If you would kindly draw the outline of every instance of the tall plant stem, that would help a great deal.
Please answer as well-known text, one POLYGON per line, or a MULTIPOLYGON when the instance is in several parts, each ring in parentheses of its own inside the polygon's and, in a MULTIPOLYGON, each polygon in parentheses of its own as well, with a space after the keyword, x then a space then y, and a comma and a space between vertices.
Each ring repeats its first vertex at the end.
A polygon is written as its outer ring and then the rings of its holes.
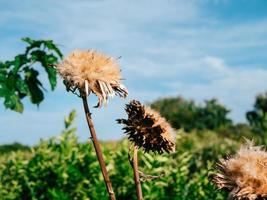
POLYGON ((86 95, 82 95, 84 110, 86 115, 86 119, 88 124, 91 135, 91 140, 92 138, 93 143, 97 156, 101 169, 102 173, 106 186, 110 199, 111 200, 116 200, 115 195, 113 191, 111 182, 109 178, 108 174, 103 157, 103 156, 100 145, 98 141, 91 116, 87 100, 87 96, 86 95))
POLYGON ((141 183, 140 180, 138 168, 138 148, 136 147, 134 147, 133 163, 134 177, 136 188, 137 199, 139 200, 143 200, 142 193, 141 183))

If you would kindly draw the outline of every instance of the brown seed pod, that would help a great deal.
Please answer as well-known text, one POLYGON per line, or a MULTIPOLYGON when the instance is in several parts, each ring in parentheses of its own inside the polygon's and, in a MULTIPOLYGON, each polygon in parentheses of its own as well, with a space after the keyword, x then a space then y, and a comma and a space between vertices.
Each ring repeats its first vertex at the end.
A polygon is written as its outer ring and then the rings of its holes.
POLYGON ((67 90, 75 93, 78 88, 80 93, 87 95, 92 91, 93 93, 97 95, 99 101, 97 107, 101 107, 102 103, 106 103, 109 97, 113 97, 117 95, 124 98, 128 95, 127 89, 120 83, 121 79, 121 75, 119 67, 117 62, 112 58, 101 53, 91 50, 85 51, 79 50, 75 50, 69 55, 60 63, 55 66, 59 74, 63 77, 67 90))
POLYGON ((117 122, 125 125, 123 129, 127 135, 129 140, 134 143, 134 145, 142 149, 146 152, 152 151, 153 152, 163 153, 163 151, 169 152, 174 150, 175 148, 174 136, 173 131, 170 125, 166 121, 163 117, 161 117, 159 113, 141 104, 139 101, 134 100, 127 104, 125 110, 128 115, 128 119, 118 119, 117 122))
POLYGON ((227 159, 222 159, 217 165, 217 172, 211 176, 214 184, 220 189, 225 189, 229 191, 229 197, 234 199, 243 200, 241 199, 256 200, 260 200, 267 199, 267 152, 260 147, 254 146, 252 142, 248 142, 245 146, 241 147, 237 154, 227 159))

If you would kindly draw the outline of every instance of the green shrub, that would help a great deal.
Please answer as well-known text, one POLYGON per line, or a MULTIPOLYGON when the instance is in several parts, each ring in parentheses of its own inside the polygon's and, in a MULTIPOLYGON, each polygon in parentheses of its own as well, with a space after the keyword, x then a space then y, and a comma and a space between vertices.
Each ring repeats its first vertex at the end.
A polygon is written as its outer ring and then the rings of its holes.
MULTIPOLYGON (((59 137, 53 138, 47 141, 42 141, 30 151, 18 151, 10 153, 0 157, 0 199, 7 200, 19 199, 26 200, 62 200, 109 199, 105 191, 105 186, 93 147, 91 143, 79 143, 75 134, 76 129, 71 127, 71 123, 76 115, 72 112, 72 116, 65 119, 65 129, 59 137)), ((216 200, 226 199, 226 195, 222 192, 217 191, 208 179, 208 175, 215 161, 224 156, 232 152, 238 145, 238 143, 226 138, 221 137, 213 132, 197 133, 187 134, 181 133, 177 141, 177 148, 176 153, 159 155, 139 153, 140 163, 140 170, 148 175, 159 176, 163 175, 162 177, 152 180, 146 180, 142 184, 144 199, 155 200, 161 199, 180 200, 208 200, 212 199, 216 200)), ((118 200, 136 199, 134 182, 132 169, 128 161, 128 143, 125 139, 116 143, 102 143, 104 155, 107 161, 107 168, 110 173, 110 177, 118 200)))

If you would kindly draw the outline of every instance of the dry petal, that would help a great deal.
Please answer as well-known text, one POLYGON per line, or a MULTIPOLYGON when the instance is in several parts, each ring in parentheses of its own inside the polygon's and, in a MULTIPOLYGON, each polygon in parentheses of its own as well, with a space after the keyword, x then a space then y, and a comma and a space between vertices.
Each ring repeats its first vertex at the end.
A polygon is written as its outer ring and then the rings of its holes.
POLYGON ((254 146, 252 142, 248 142, 245 146, 241 147, 237 154, 227 159, 222 159, 217 165, 218 172, 213 175, 212 179, 216 186, 220 189, 226 189, 230 192, 229 197, 236 199, 260 200, 266 199, 267 195, 267 152, 260 147, 254 146))
POLYGON ((121 79, 121 75, 119 67, 117 62, 112 58, 101 53, 92 50, 86 51, 79 50, 75 50, 69 55, 60 63, 56 67, 59 74, 63 77, 67 90, 75 93, 77 89, 82 93, 89 95, 90 91, 97 95, 99 101, 97 107, 101 107, 102 103, 106 103, 109 97, 114 97, 116 94, 123 98, 127 97, 128 93, 127 89, 120 83, 121 79))

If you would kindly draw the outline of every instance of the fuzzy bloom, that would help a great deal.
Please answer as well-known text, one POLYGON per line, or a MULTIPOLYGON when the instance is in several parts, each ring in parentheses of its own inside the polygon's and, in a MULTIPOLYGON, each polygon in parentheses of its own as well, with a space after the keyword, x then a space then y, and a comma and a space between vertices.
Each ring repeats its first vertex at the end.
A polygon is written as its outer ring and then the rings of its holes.
POLYGON ((159 113, 149 108, 142 105, 139 101, 134 100, 127 104, 125 110, 128 115, 128 119, 118 119, 117 122, 125 125, 123 129, 127 135, 129 140, 134 143, 135 146, 142 148, 146 152, 152 151, 154 152, 163 153, 163 151, 169 152, 174 150, 175 147, 173 130, 163 117, 161 117, 159 113))
POLYGON ((256 200, 260 200, 267 199, 267 152, 262 148, 257 146, 253 146, 253 142, 247 142, 247 144, 240 149, 237 154, 227 159, 223 159, 217 164, 218 172, 213 175, 212 179, 216 186, 220 189, 225 189, 230 192, 229 197, 234 199, 243 200, 241 199, 256 200))
POLYGON ((121 75, 119 67, 117 62, 112 58, 101 53, 91 50, 85 51, 79 50, 75 50, 69 55, 60 63, 55 66, 59 74, 63 77, 67 90, 75 93, 77 88, 81 94, 82 93, 87 95, 91 92, 97 95, 99 101, 97 107, 101 107, 102 102, 106 103, 109 97, 114 97, 116 94, 124 98, 128 95, 127 89, 120 83, 121 79, 121 75))

